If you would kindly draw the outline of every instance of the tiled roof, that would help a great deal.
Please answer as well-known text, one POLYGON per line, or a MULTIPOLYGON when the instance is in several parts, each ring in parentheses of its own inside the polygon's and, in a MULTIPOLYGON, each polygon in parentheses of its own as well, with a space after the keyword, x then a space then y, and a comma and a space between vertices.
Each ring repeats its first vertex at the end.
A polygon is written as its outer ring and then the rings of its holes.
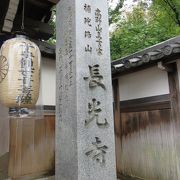
POLYGON ((138 52, 131 55, 117 60, 112 62, 112 74, 120 73, 128 71, 131 69, 147 65, 156 63, 160 61, 164 61, 168 59, 170 57, 174 56, 178 54, 180 55, 180 36, 177 36, 177 37, 170 39, 154 46, 150 47, 138 52))

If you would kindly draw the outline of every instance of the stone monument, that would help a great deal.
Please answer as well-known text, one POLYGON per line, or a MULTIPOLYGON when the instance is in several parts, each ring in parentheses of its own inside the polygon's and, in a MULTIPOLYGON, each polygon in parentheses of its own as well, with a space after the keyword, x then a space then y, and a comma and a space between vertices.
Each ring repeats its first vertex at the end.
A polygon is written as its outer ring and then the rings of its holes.
POLYGON ((116 180, 115 150, 114 129, 112 93, 111 77, 110 54, 108 27, 108 9, 107 0, 60 0, 57 6, 57 32, 56 55, 57 53, 56 64, 57 79, 56 110, 56 180, 116 180))

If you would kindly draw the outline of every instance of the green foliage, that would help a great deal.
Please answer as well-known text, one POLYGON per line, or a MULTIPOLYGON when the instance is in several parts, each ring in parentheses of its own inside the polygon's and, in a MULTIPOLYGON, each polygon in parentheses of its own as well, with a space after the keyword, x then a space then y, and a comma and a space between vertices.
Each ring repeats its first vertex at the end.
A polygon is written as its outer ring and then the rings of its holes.
POLYGON ((140 3, 137 7, 135 7, 131 13, 127 13, 125 19, 119 19, 119 22, 117 23, 117 27, 115 31, 111 33, 110 44, 111 42, 111 56, 112 60, 114 60, 128 55, 158 43, 168 39, 175 36, 180 35, 180 28, 177 23, 172 17, 169 12, 170 11, 165 11, 163 6, 159 3, 165 0, 159 0, 159 2, 154 2, 153 3, 149 8, 145 7, 144 4, 140 3))
MULTIPOLYGON (((180 0, 154 0, 150 7, 147 6, 147 0, 139 3, 139 5, 134 8, 132 12, 126 13, 127 14, 122 13, 121 10, 126 0, 119 0, 115 9, 109 8, 109 20, 110 24, 115 23, 117 28, 110 34, 111 52, 111 59, 114 60, 128 55, 143 49, 147 47, 151 46, 175 36, 180 35, 180 0), (127 18, 123 18, 124 14, 127 18)), ((53 15, 50 24, 53 25, 55 30, 56 11, 53 8, 53 15)), ((55 31, 54 36, 47 41, 51 44, 56 44, 55 31)), ((108 0, 111 2, 114 0, 108 0)))
POLYGON ((176 26, 180 26, 180 1, 178 0, 154 0, 153 3, 154 6, 160 6, 158 7, 165 11, 167 16, 173 21, 178 25, 176 26))
POLYGON ((52 37, 47 41, 49 44, 54 45, 56 44, 56 9, 54 8, 53 7, 52 14, 49 24, 53 26, 54 28, 54 33, 52 37))
MULTIPOLYGON (((110 6, 109 9, 109 24, 116 23, 117 23, 119 19, 121 14, 120 15, 120 10, 123 6, 124 2, 124 0, 119 0, 119 1, 114 9, 113 10, 110 6)), ((112 1, 113 3, 113 0, 112 1)))

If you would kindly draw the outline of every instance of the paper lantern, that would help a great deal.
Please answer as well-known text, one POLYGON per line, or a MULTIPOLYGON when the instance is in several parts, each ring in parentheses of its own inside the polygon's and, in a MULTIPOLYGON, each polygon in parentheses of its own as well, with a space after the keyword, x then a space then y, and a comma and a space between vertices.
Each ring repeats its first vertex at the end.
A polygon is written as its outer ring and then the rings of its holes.
POLYGON ((26 38, 27 36, 19 35, 17 37, 9 40, 5 41, 0 50, 0 103, 8 107, 30 108, 34 106, 38 100, 40 85, 40 64, 41 58, 40 51, 37 45, 26 38))

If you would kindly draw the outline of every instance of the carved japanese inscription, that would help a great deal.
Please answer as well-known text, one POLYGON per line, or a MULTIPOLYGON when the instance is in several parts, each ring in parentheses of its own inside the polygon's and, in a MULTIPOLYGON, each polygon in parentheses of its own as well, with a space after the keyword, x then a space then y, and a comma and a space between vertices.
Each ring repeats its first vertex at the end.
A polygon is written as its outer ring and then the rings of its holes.
POLYGON ((91 38, 91 32, 89 31, 85 31, 85 38, 91 38))
POLYGON ((91 6, 88 4, 84 4, 84 8, 85 12, 91 13, 91 6))
POLYGON ((105 158, 105 157, 108 147, 102 143, 99 137, 95 137, 95 140, 97 141, 93 142, 92 143, 91 147, 88 148, 85 154, 87 155, 85 156, 91 157, 94 161, 95 159, 98 163, 102 164, 105 164, 106 159, 105 158))
POLYGON ((102 20, 102 16, 101 11, 97 8, 95 11, 95 16, 96 28, 95 26, 96 32, 96 38, 97 46, 96 50, 98 55, 102 55, 103 54, 102 43, 103 43, 102 40, 102 25, 101 27, 102 20))
POLYGON ((101 102, 96 100, 94 97, 92 100, 93 101, 89 103, 88 106, 88 110, 89 118, 85 120, 85 126, 86 126, 94 120, 96 121, 97 126, 101 128, 102 126, 102 128, 104 127, 108 127, 108 123, 106 118, 102 119, 99 116, 102 111, 101 107, 100 109, 101 102))
MULTIPOLYGON (((84 4, 84 11, 89 15, 85 17, 84 18, 84 23, 87 30, 85 30, 84 35, 85 39, 90 41, 92 37, 94 39, 97 45, 96 52, 98 56, 99 56, 103 54, 102 43, 102 29, 101 25, 102 21, 102 15, 100 9, 98 8, 95 9, 95 16, 94 23, 90 15, 91 15, 92 9, 90 5, 86 4, 84 4), (92 33, 91 33, 93 26, 95 29, 96 34, 94 38, 92 33)), ((92 97, 92 102, 88 102, 88 114, 86 119, 85 120, 85 126, 86 128, 90 128, 89 124, 90 126, 94 121, 98 127, 99 128, 105 128, 109 127, 109 124, 106 118, 102 116, 105 114, 105 113, 101 107, 101 102, 96 99, 96 98, 92 97)), ((100 72, 100 66, 97 62, 97 64, 87 66, 88 74, 90 75, 85 76, 83 79, 89 83, 89 92, 92 89, 96 90, 97 86, 98 87, 102 88, 102 90, 106 90, 105 84, 104 84, 103 80, 103 76, 100 72)), ((102 164, 105 163, 105 157, 106 151, 108 147, 102 144, 99 137, 96 137, 96 142, 92 142, 93 147, 90 148, 85 154, 89 157, 91 157, 102 164)), ((90 44, 86 44, 85 47, 85 52, 89 52, 92 53, 93 51, 92 46, 91 48, 90 44)))
POLYGON ((60 0, 57 6, 57 22, 56 61, 56 82, 57 86, 56 91, 57 95, 56 102, 56 169, 55 178, 63 180, 116 180, 115 161, 115 149, 114 136, 112 92, 111 69, 110 64, 108 22, 108 11, 107 0, 60 0))
MULTIPOLYGON (((58 110, 61 116, 62 113, 61 108, 62 110, 62 105, 66 106, 67 109, 68 107, 69 100, 68 96, 68 92, 73 82, 73 67, 72 69, 73 63, 73 55, 72 36, 72 29, 70 28, 68 28, 64 35, 64 46, 58 50, 58 57, 59 63, 60 61, 57 71, 58 69, 59 74, 62 74, 59 76, 60 86, 57 88, 59 88, 59 92, 60 92, 58 96, 59 102, 58 110)), ((68 7, 68 14, 66 18, 66 24, 68 27, 72 27, 72 11, 71 7, 68 7)), ((62 116, 60 119, 62 120, 62 116)))
POLYGON ((92 50, 92 47, 90 47, 89 43, 85 48, 85 52, 90 52, 91 54, 92 50))
MULTIPOLYGON (((91 16, 91 5, 87 4, 84 4, 84 9, 85 13, 89 16, 84 17, 84 23, 86 27, 87 31, 86 29, 84 33, 85 38, 91 39, 92 35, 91 34, 92 20, 90 16, 91 16)), ((92 52, 92 46, 90 44, 86 44, 85 47, 85 52, 93 53, 92 52)))
POLYGON ((89 72, 90 76, 88 77, 84 77, 84 80, 89 80, 89 87, 92 88, 99 86, 103 88, 104 90, 105 88, 105 86, 103 82, 102 83, 103 77, 100 73, 99 70, 99 65, 97 64, 92 66, 89 65, 89 72))

